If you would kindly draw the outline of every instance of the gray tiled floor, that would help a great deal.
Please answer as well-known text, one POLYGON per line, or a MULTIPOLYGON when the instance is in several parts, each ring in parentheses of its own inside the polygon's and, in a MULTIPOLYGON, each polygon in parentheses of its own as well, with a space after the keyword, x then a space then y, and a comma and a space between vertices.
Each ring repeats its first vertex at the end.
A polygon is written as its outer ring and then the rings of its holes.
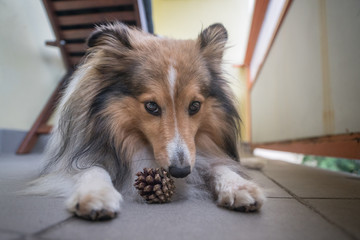
POLYGON ((311 199, 307 200, 308 202, 322 213, 328 218, 348 231, 353 233, 360 240, 360 198, 357 199, 311 199))
POLYGON ((360 239, 360 178, 286 163, 278 161, 269 161, 263 172, 257 171, 249 171, 249 175, 266 189, 268 199, 263 208, 259 213, 248 214, 230 211, 217 207, 211 200, 205 201, 199 201, 181 200, 162 205, 150 205, 133 202, 125 202, 122 213, 115 220, 103 222, 91 222, 77 219, 64 210, 63 199, 50 198, 31 196, 19 196, 14 193, 21 189, 26 181, 35 175, 40 165, 41 154, 32 154, 24 156, 6 155, 2 154, 0 158, 0 239, 41 239, 45 240, 64 239, 122 239, 175 239, 225 239, 233 240, 244 239, 360 239))
POLYGON ((292 164, 278 161, 278 162, 269 165, 265 170, 267 176, 273 179, 287 189, 291 190, 293 193, 302 198, 360 198, 360 178, 349 175, 315 168, 311 168, 303 165, 296 165, 296 167, 292 164))

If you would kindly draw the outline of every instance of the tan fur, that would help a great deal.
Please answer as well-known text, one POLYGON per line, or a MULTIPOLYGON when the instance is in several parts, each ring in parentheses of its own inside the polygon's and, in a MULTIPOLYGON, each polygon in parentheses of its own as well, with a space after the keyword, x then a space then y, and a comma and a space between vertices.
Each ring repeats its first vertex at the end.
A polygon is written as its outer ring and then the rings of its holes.
MULTIPOLYGON (((189 148, 191 156, 191 167, 195 164, 196 146, 195 139, 205 135, 210 136, 217 145, 222 145, 222 131, 227 128, 219 129, 223 122, 221 118, 224 112, 213 110, 216 103, 213 99, 206 99, 200 92, 199 82, 209 81, 210 77, 207 72, 201 57, 198 40, 179 41, 170 39, 159 39, 133 30, 131 34, 132 44, 137 51, 128 52, 128 57, 142 61, 143 65, 149 67, 148 71, 152 75, 144 76, 147 80, 147 91, 136 98, 125 98, 119 102, 113 101, 103 113, 112 117, 112 123, 111 128, 114 135, 122 140, 125 135, 137 134, 138 137, 144 135, 144 139, 148 140, 154 151, 155 158, 161 167, 170 165, 166 150, 166 146, 174 136, 174 130, 177 126, 180 134, 189 148), (143 106, 146 101, 155 101, 163 110, 163 118, 157 118, 147 113, 143 106), (171 65, 177 73, 175 97, 172 103, 167 71, 171 65), (195 100, 203 103, 200 112, 191 118, 188 114, 187 109, 190 103, 195 100), (178 126, 175 125, 175 115, 178 126)), ((91 54, 87 61, 86 65, 92 66, 108 64, 109 57, 104 57, 106 51, 118 51, 124 49, 113 48, 116 43, 112 39, 108 39, 105 46, 91 54)), ((128 160, 136 151, 136 147, 126 144, 136 144, 137 140, 133 139, 122 144, 123 148, 131 149, 128 154, 128 160)), ((98 84, 88 80, 89 89, 99 89, 98 84)), ((92 79, 96 79, 97 72, 93 71, 90 75, 92 79)), ((112 70, 123 67, 117 65, 112 70)), ((85 97, 91 97, 90 93, 85 97)))
MULTIPOLYGON (((240 119, 235 106, 233 94, 223 76, 221 63, 227 37, 226 29, 220 24, 215 24, 202 31, 196 40, 177 40, 157 37, 126 26, 120 23, 99 26, 88 40, 89 50, 65 92, 59 106, 60 115, 48 148, 49 162, 38 182, 70 180, 70 191, 62 185, 56 186, 56 192, 61 192, 68 197, 67 208, 76 215, 94 220, 115 217, 120 210, 122 196, 118 191, 127 192, 133 183, 132 177, 140 167, 164 167, 173 177, 184 178, 189 187, 188 194, 206 196, 212 191, 219 205, 240 210, 253 211, 260 208, 264 200, 263 194, 255 184, 247 180, 238 163, 238 140, 240 119), (146 106, 150 103, 158 106, 159 114, 153 112, 146 106), (190 108, 194 102, 200 104, 198 111, 193 112, 190 108)), ((35 189, 39 192, 49 191, 49 183, 35 189)))

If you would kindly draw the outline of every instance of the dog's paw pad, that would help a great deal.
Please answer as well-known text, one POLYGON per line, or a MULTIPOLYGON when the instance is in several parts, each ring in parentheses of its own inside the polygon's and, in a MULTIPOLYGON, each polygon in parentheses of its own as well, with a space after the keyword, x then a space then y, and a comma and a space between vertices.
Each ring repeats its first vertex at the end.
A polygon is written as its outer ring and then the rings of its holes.
POLYGON ((120 204, 122 200, 122 195, 114 189, 103 189, 100 191, 93 191, 89 193, 85 193, 80 191, 75 192, 68 200, 66 203, 69 211, 78 217, 94 221, 99 220, 108 220, 116 217, 120 210, 120 204))
POLYGON ((249 181, 242 179, 238 182, 225 182, 221 183, 219 188, 217 190, 217 201, 218 205, 226 208, 242 212, 254 212, 258 210, 262 207, 265 197, 261 189, 255 184, 249 181))
POLYGON ((254 212, 258 210, 261 206, 258 206, 258 204, 255 200, 255 202, 249 205, 239 207, 235 207, 234 209, 235 211, 244 212, 254 212))
POLYGON ((81 211, 75 211, 74 214, 79 217, 90 220, 95 221, 109 220, 114 218, 117 216, 118 212, 111 211, 103 209, 99 210, 92 210, 87 214, 86 212, 85 214, 80 212, 81 211))

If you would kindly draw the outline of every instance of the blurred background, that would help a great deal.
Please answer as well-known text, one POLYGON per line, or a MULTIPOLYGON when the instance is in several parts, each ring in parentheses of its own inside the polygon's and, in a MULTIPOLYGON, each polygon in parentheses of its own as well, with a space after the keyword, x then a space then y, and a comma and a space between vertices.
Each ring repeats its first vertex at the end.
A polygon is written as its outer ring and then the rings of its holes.
MULTIPOLYGON (((138 21, 132 23, 162 36, 184 39, 196 38, 201 30, 211 24, 218 22, 223 23, 229 33, 228 49, 224 57, 226 74, 239 101, 239 108, 243 121, 241 132, 243 146, 261 156, 279 158, 289 161, 319 166, 331 166, 330 168, 346 168, 348 172, 358 173, 360 154, 360 48, 360 0, 221 0, 168 0, 134 1, 126 0, 126 8, 118 6, 123 1, 94 1, 105 4, 116 4, 115 8, 107 6, 93 12, 103 14, 106 20, 111 20, 114 15, 112 11, 127 11, 131 9, 139 12, 138 21), (289 155, 281 155, 284 151, 289 155)), ((88 14, 93 7, 86 8, 86 3, 76 9, 69 9, 68 1, 50 1, 30 0, 24 1, 0 0, 0 129, 2 142, 7 141, 4 136, 14 131, 24 137, 33 126, 44 107, 65 74, 76 65, 83 53, 84 43, 83 39, 63 39, 64 34, 80 28, 85 35, 91 31, 93 24, 79 22, 75 27, 70 25, 74 21, 81 21, 73 15, 88 14)), ((37 136, 50 127, 32 131, 37 136)))

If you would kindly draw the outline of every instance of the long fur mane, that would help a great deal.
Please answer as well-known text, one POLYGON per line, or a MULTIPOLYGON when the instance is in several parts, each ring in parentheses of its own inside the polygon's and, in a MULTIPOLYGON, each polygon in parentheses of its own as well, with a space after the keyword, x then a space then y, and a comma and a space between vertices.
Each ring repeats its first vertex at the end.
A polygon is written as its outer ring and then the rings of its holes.
POLYGON ((133 28, 129 28, 120 23, 116 23, 98 27, 88 40, 88 49, 86 57, 75 73, 60 102, 58 108, 59 116, 48 146, 49 163, 41 174, 45 175, 58 171, 75 172, 81 169, 96 165, 103 167, 109 172, 114 182, 120 186, 129 175, 133 163, 135 154, 143 148, 149 149, 148 141, 137 125, 136 116, 132 116, 132 106, 128 104, 127 99, 139 96, 146 88, 146 77, 158 74, 156 67, 148 66, 147 62, 154 58, 160 58, 156 52, 164 53, 163 47, 171 49, 178 44, 182 46, 189 46, 193 51, 193 61, 203 69, 204 75, 209 79, 200 83, 203 93, 211 104, 212 110, 206 120, 202 122, 195 137, 197 152, 218 156, 225 155, 237 161, 239 160, 238 145, 239 135, 239 116, 235 106, 233 94, 222 74, 221 61, 227 37, 227 31, 220 25, 216 24, 201 32, 197 40, 183 40, 182 42, 150 35, 133 28))

